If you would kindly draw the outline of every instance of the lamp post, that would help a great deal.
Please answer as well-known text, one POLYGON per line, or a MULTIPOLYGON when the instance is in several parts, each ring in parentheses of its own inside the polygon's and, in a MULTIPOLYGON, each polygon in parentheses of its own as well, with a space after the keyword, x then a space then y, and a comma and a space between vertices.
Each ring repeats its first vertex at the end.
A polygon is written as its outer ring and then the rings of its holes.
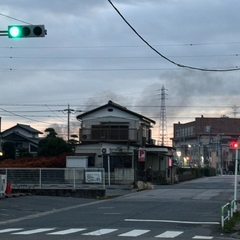
POLYGON ((238 210, 237 209, 237 180, 238 174, 237 176, 238 172, 238 142, 235 142, 231 143, 232 147, 234 147, 236 151, 235 167, 235 172, 234 187, 234 211, 238 210))

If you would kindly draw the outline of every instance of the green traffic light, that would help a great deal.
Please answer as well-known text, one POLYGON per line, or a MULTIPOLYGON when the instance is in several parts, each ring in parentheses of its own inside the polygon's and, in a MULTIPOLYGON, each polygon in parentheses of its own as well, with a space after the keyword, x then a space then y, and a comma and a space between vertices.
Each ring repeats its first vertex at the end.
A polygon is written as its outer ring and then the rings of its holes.
POLYGON ((46 31, 44 25, 10 25, 12 26, 8 26, 8 37, 11 38, 24 38, 41 37, 45 37, 46 33, 46 31))
POLYGON ((16 26, 12 26, 14 27, 9 28, 9 35, 14 38, 18 37, 20 34, 20 29, 16 26))

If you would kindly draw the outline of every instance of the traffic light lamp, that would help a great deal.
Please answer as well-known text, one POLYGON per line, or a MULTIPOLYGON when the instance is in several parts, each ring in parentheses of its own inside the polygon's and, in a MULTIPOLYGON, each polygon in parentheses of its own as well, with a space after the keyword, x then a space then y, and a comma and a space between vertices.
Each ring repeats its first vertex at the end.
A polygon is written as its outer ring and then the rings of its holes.
POLYGON ((45 37, 46 33, 46 31, 44 25, 10 25, 12 26, 8 26, 8 37, 11 38, 22 38, 39 37, 45 37))
POLYGON ((231 147, 235 149, 239 148, 238 147, 238 142, 234 142, 236 141, 232 142, 231 143, 231 147))

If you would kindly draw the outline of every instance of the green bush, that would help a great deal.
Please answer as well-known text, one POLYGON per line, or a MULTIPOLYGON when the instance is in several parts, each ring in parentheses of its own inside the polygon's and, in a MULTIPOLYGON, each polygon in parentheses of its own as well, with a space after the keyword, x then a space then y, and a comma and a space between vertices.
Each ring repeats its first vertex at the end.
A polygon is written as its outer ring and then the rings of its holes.
POLYGON ((196 178, 198 178, 204 176, 216 176, 216 169, 211 167, 206 167, 202 168, 177 168, 176 171, 177 175, 191 175, 195 177, 196 178))
POLYGON ((204 176, 216 176, 216 169, 211 167, 205 167, 204 170, 204 176))
POLYGON ((233 229, 240 220, 240 212, 236 211, 238 212, 233 213, 233 217, 228 221, 227 222, 224 226, 224 230, 228 232, 229 231, 233 230, 233 229))

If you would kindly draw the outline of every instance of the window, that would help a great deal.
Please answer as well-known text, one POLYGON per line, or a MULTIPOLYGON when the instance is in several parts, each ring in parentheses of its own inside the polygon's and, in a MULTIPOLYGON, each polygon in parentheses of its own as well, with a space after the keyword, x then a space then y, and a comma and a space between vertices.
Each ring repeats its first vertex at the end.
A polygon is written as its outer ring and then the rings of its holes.
POLYGON ((95 140, 105 139, 110 140, 128 140, 129 136, 129 130, 128 126, 124 126, 106 125, 93 125, 92 128, 92 139, 95 140))
POLYGON ((37 152, 37 147, 31 144, 30 145, 30 152, 37 152))
POLYGON ((88 159, 88 167, 95 167, 95 157, 93 156, 89 156, 88 159))

